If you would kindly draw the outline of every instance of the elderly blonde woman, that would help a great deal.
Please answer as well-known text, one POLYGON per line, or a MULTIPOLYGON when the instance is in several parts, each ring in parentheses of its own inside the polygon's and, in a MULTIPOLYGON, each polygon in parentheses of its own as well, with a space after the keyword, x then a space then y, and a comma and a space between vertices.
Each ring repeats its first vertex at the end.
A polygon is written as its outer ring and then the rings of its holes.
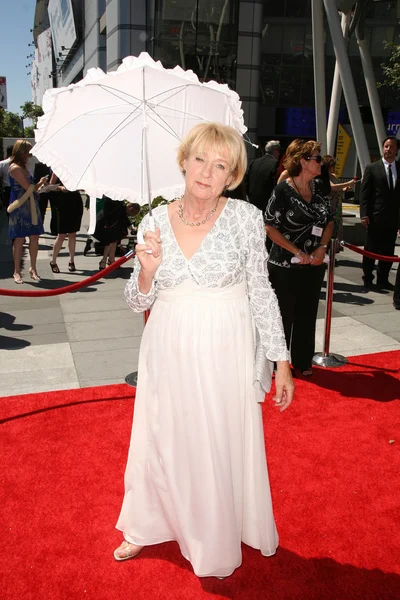
POLYGON ((232 128, 216 124, 201 124, 192 129, 179 148, 178 161, 186 181, 183 197, 154 210, 156 232, 148 231, 146 217, 139 226, 145 235, 145 243, 137 246, 134 272, 126 287, 126 301, 136 313, 152 308, 141 342, 134 422, 125 480, 125 495, 117 527, 123 532, 125 540, 114 554, 117 561, 137 556, 144 546, 175 540, 198 576, 228 577, 241 563, 241 541, 259 550, 266 556, 274 555, 278 544, 268 479, 260 404, 270 383, 270 361, 277 361, 275 404, 283 411, 291 404, 294 390, 278 303, 269 282, 266 266, 265 230, 261 211, 246 202, 221 196, 224 190, 237 187, 245 174, 246 154, 241 136, 232 128))
POLYGON ((273 242, 268 262, 268 266, 271 282, 276 292, 283 320, 287 344, 291 351, 292 366, 304 376, 312 376, 312 361, 315 351, 315 334, 317 313, 321 288, 325 271, 324 261, 333 229, 333 216, 328 199, 324 196, 319 182, 314 179, 320 175, 322 158, 320 154, 321 145, 314 141, 305 141, 297 139, 292 142, 287 149, 284 163, 288 177, 276 186, 268 204, 265 215, 268 235, 273 242))
POLYGON ((40 281, 36 266, 39 241, 39 237, 44 231, 38 200, 35 192, 48 180, 45 176, 34 187, 33 177, 28 170, 27 164, 32 146, 27 140, 17 140, 14 145, 8 172, 10 183, 10 203, 8 211, 10 212, 8 231, 9 238, 14 240, 13 245, 14 271, 13 278, 16 284, 22 284, 23 280, 21 276, 21 263, 23 247, 26 237, 29 237, 30 266, 29 271, 30 277, 35 281, 40 281), (28 197, 26 201, 22 203, 16 202, 24 197, 28 197), (14 205, 19 206, 11 211, 14 205), (27 190, 31 192, 29 199, 27 190))

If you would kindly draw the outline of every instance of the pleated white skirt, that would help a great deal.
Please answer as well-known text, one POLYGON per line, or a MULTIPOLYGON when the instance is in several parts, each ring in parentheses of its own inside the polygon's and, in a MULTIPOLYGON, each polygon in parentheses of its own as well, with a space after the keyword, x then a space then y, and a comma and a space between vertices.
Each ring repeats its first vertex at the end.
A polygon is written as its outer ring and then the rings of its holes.
POLYGON ((221 289, 201 288, 192 282, 187 281, 171 290, 160 291, 143 334, 140 351, 138 381, 131 441, 125 477, 125 494, 117 528, 123 532, 126 540, 138 545, 151 545, 175 539, 198 576, 229 576, 241 563, 241 541, 259 550, 266 556, 274 554, 279 542, 274 520, 266 461, 261 411, 253 384, 254 358, 255 353, 249 304, 243 284, 221 289))

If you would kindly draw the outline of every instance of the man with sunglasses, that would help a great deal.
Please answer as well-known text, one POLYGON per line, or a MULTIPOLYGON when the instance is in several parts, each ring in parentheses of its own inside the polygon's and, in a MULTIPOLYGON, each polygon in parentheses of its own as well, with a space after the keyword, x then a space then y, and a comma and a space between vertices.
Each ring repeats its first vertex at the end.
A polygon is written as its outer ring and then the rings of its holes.
MULTIPOLYGON (((394 255, 395 244, 398 230, 400 225, 400 162, 395 159, 400 146, 400 141, 393 136, 389 136, 383 142, 382 149, 382 159, 367 166, 362 179, 360 194, 360 213, 361 221, 367 231, 367 237, 364 250, 377 254, 389 256, 394 255)), ((394 290, 394 286, 388 279, 392 263, 385 261, 379 261, 377 269, 377 288, 383 290, 394 290)), ((363 275, 364 285, 367 290, 373 286, 375 260, 363 256, 363 275)))

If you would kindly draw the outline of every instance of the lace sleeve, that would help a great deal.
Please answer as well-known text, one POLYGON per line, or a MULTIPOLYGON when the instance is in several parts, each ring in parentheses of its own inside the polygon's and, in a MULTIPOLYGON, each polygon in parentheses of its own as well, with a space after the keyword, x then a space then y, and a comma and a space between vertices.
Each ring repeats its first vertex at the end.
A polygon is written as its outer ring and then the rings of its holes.
MULTIPOLYGON (((135 255, 133 271, 131 276, 125 287, 124 296, 130 308, 135 312, 143 312, 151 308, 157 296, 157 284, 154 278, 150 291, 146 294, 140 293, 138 286, 138 280, 140 269, 140 263, 137 257, 135 255)), ((139 225, 139 230, 144 230, 147 223, 147 217, 145 217, 139 225)))
POLYGON ((265 245, 266 234, 261 211, 254 211, 245 222, 245 233, 247 242, 246 263, 246 277, 251 310, 261 343, 267 357, 271 361, 279 361, 290 360, 290 355, 287 349, 281 316, 277 299, 269 280, 267 268, 267 260, 268 256, 265 245))

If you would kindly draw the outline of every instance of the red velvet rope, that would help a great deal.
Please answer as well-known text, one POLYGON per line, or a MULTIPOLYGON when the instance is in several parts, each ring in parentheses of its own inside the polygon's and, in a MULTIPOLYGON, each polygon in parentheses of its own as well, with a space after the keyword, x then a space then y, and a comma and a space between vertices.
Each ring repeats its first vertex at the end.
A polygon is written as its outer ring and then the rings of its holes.
POLYGON ((362 249, 352 244, 348 243, 344 241, 341 241, 340 244, 345 247, 357 253, 367 257, 373 259, 390 262, 400 263, 400 257, 394 256, 386 256, 373 253, 362 249))
POLYGON ((0 289, 0 295, 22 297, 42 297, 55 296, 76 291, 83 287, 85 287, 97 281, 110 273, 135 255, 133 251, 131 251, 104 269, 93 275, 92 276, 73 284, 51 290, 41 290, 29 291, 0 289))

